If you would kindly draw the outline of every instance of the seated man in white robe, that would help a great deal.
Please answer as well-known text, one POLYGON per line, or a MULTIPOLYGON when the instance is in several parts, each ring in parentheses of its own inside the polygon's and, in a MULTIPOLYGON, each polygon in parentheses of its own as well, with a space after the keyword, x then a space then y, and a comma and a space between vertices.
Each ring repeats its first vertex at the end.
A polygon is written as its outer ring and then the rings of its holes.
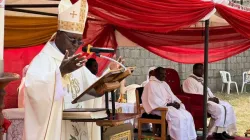
MULTIPOLYGON (((154 70, 157 68, 155 67, 150 67, 148 71, 147 77, 145 78, 147 78, 146 81, 145 81, 140 85, 143 87, 148 83, 151 76, 154 76, 154 70)), ((146 131, 150 131, 152 127, 152 124, 143 124, 142 126, 142 130, 146 131)))
MULTIPOLYGON (((208 112, 211 116, 212 118, 209 125, 208 135, 210 135, 214 132, 214 137, 215 137, 222 140, 227 139, 233 139, 235 138, 229 135, 231 135, 235 134, 237 130, 236 127, 236 117, 232 106, 227 102, 220 100, 214 96, 210 89, 208 88, 207 92, 208 100, 208 112)), ((183 88, 184 92, 192 94, 198 94, 203 95, 203 82, 204 80, 202 76, 203 76, 203 64, 199 63, 193 66, 193 74, 190 75, 183 83, 183 88)))
MULTIPOLYGON (((71 139, 80 140, 100 140, 100 128, 94 123, 88 123, 82 122, 82 123, 67 121, 62 121, 62 113, 64 109, 75 108, 87 108, 90 106, 87 101, 74 104, 71 103, 75 98, 83 93, 85 89, 95 82, 97 78, 84 66, 86 61, 85 57, 80 53, 75 55, 75 53, 79 47, 83 44, 82 37, 87 17, 88 7, 87 0, 79 0, 73 4, 68 0, 62 0, 59 4, 58 29, 55 36, 49 41, 47 43, 41 51, 32 61, 27 72, 25 82, 25 111, 24 134, 24 140, 67 140, 71 139)), ((92 93, 91 95, 87 94, 83 96, 84 100, 88 100, 103 96, 92 93)))
POLYGON ((152 114, 160 116, 162 114, 159 112, 153 110, 159 107, 164 107, 168 108, 167 115, 166 113, 166 118, 168 125, 168 131, 171 138, 175 140, 193 140, 197 137, 194 125, 193 117, 191 115, 185 108, 184 106, 178 98, 174 95, 169 86, 165 81, 166 77, 166 72, 164 68, 160 67, 159 67, 155 69, 155 76, 151 76, 149 82, 145 85, 144 90, 142 96, 142 104, 145 110, 148 114, 152 114))

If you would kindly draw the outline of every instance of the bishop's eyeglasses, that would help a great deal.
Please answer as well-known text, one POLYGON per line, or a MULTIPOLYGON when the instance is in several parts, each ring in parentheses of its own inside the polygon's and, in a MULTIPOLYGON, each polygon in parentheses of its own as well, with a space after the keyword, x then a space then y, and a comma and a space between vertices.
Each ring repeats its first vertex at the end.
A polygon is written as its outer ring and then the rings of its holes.
POLYGON ((64 36, 68 36, 67 37, 70 41, 71 43, 75 45, 79 45, 79 46, 83 44, 83 42, 84 41, 73 38, 69 37, 65 32, 62 32, 66 35, 64 36))

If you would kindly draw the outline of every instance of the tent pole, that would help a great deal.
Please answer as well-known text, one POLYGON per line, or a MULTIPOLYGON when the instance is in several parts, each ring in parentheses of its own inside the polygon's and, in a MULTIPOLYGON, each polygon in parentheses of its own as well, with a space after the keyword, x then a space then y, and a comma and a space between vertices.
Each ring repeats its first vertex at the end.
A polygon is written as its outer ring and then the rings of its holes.
POLYGON ((203 98, 204 102, 203 103, 203 140, 206 140, 207 132, 207 91, 208 75, 208 55, 209 39, 209 19, 205 21, 205 33, 204 50, 204 83, 203 96, 204 94, 203 98))

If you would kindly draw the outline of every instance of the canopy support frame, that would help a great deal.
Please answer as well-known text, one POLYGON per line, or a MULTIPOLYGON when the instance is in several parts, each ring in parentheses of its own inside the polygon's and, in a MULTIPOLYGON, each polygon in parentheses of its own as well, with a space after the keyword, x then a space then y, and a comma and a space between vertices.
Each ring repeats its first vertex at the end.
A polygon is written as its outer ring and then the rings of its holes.
POLYGON ((207 20, 205 20, 205 29, 204 33, 205 31, 204 47, 204 80, 203 97, 203 140, 206 140, 207 134, 207 93, 208 77, 208 57, 209 41, 209 19, 207 20))

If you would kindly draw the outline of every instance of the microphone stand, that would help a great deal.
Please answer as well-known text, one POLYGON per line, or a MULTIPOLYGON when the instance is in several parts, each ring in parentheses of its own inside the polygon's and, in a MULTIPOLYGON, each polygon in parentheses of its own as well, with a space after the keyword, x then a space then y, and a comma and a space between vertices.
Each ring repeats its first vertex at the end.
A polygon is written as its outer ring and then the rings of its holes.
MULTIPOLYGON (((97 56, 101 58, 103 58, 116 63, 120 65, 123 69, 122 70, 123 72, 127 69, 124 65, 117 61, 112 58, 105 56, 101 55, 98 53, 96 53, 96 57, 97 56)), ((115 90, 111 91, 111 98, 112 112, 112 116, 114 120, 115 116, 115 91, 113 91, 115 90)), ((108 93, 105 93, 105 106, 107 110, 107 113, 110 114, 109 108, 108 93)))

